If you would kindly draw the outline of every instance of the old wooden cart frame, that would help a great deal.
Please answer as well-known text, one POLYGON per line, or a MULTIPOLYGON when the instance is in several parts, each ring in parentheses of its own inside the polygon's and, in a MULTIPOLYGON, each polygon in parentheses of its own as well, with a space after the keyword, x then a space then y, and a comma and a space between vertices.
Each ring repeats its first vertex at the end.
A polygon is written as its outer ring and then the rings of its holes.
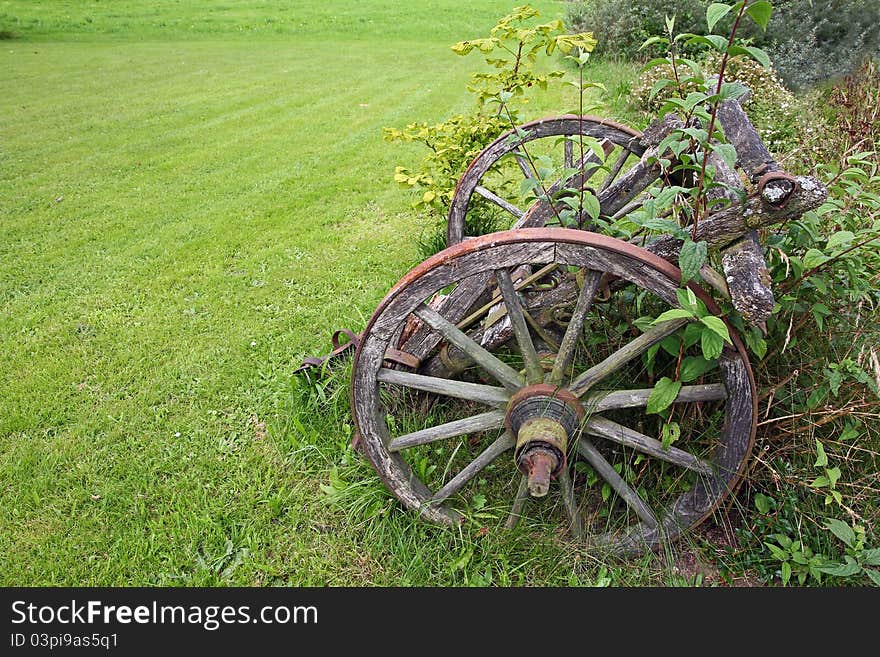
MULTIPOLYGON (((607 154, 617 150, 600 185, 595 190, 604 218, 617 219, 641 205, 640 196, 660 175, 658 145, 681 121, 671 116, 642 133, 598 117, 564 116, 533 122, 499 137, 476 158, 460 180, 448 215, 448 247, 409 272, 382 301, 363 332, 355 357, 351 388, 352 409, 360 446, 394 496, 428 521, 457 525, 464 515, 450 501, 503 453, 512 452, 521 480, 511 487, 505 525, 514 526, 522 515, 526 498, 546 496, 556 480, 572 536, 591 545, 627 553, 653 547, 677 536, 709 516, 739 483, 753 447, 757 415, 755 383, 744 344, 730 325, 731 340, 720 357, 716 382, 682 386, 675 403, 714 404, 722 418, 710 449, 698 454, 687 451, 687 440, 665 447, 658 439, 607 418, 607 412, 645 407, 651 388, 600 389, 600 383, 689 322, 681 318, 655 325, 589 366, 572 373, 574 351, 589 314, 603 295, 628 287, 648 293, 671 308, 679 307, 680 272, 675 265, 682 242, 672 236, 659 237, 641 246, 593 232, 545 227, 557 209, 541 199, 523 210, 483 186, 484 176, 502 156, 515 157, 527 177, 530 173, 527 144, 538 139, 581 134, 601 140, 607 154), (598 440, 631 450, 650 460, 680 468, 691 478, 660 508, 654 508, 603 455, 598 440), (494 431, 501 434, 434 491, 426 484, 403 454, 450 439, 494 431), (581 458, 622 503, 621 524, 587 519, 569 468, 581 458), (409 393, 435 398, 467 400, 465 418, 435 423, 430 418, 431 403, 420 402, 427 426, 402 433, 395 430, 394 413, 420 413, 409 393), (480 197, 511 215, 512 229, 479 236, 465 236, 466 217, 473 199, 480 197), (562 331, 550 338, 546 308, 558 309, 563 302, 569 308, 562 331), (512 343, 521 356, 522 370, 510 366, 498 353, 512 343), (461 372, 476 368, 484 380, 468 380, 461 372)), ((710 192, 730 203, 699 221, 695 238, 722 252, 723 275, 705 265, 701 276, 752 325, 761 325, 773 308, 773 295, 756 230, 794 219, 823 202, 828 193, 817 180, 781 172, 738 103, 725 102, 717 116, 727 139, 737 149, 737 164, 753 191, 747 195, 741 177, 712 155, 715 179, 726 183, 710 192)), ((546 191, 587 185, 601 160, 591 154, 577 162, 581 171, 546 191)), ((687 285, 710 313, 724 318, 711 296, 696 284, 687 285)), ((565 141, 565 167, 576 163, 573 148, 565 141)))

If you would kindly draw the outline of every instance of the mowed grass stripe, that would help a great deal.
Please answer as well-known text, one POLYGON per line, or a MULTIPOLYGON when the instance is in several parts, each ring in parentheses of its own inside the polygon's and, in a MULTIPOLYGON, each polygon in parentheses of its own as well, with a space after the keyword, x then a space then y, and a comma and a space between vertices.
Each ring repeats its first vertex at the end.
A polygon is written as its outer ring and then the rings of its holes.
MULTIPOLYGON (((303 27, 310 37, 182 40, 152 28, 105 37, 81 32, 63 35, 78 42, 12 41, 9 49, 34 47, 40 53, 27 58, 0 51, 0 130, 2 134, 0 252, 0 351, 4 358, 0 402, 0 571, 5 584, 224 584, 425 583, 441 581, 450 537, 396 512, 372 526, 387 526, 396 543, 386 545, 328 505, 320 489, 350 436, 344 388, 317 411, 303 404, 290 373, 304 354, 326 349, 330 330, 345 324, 359 329, 387 289, 416 261, 414 239, 424 226, 391 180, 395 164, 413 164, 424 154, 417 147, 383 142, 380 129, 420 119, 437 121, 467 107, 462 88, 475 60, 451 56, 450 42, 484 32, 509 6, 413 2, 387 31, 375 23, 391 19, 391 2, 371 2, 344 9, 348 16, 378 10, 371 26, 354 36, 334 34, 334 22, 303 27), (426 539, 431 567, 405 562, 426 539)), ((310 11, 326 16, 342 5, 317 3, 310 11)), ((75 3, 65 3, 74 19, 83 9, 75 3)), ((550 95, 545 108, 566 106, 550 95)), ((366 472, 361 485, 379 485, 366 472)))

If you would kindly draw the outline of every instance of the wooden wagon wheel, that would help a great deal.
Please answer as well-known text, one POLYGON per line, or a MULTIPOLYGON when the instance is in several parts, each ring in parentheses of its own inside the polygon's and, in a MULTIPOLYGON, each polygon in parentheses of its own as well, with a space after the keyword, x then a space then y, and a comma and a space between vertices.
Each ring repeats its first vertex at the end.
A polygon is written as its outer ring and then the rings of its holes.
POLYGON ((554 156, 555 172, 578 170, 586 174, 586 182, 577 174, 567 176, 560 182, 546 185, 546 191, 552 195, 564 187, 588 186, 592 182, 600 198, 626 201, 627 189, 622 185, 612 185, 619 175, 644 153, 645 147, 640 141, 642 133, 619 123, 593 116, 564 115, 530 122, 499 136, 476 157, 459 180, 451 202, 447 220, 447 246, 455 245, 471 234, 468 230, 476 204, 483 203, 498 208, 506 218, 506 228, 538 227, 554 221, 549 204, 542 211, 535 208, 520 207, 495 186, 499 183, 491 178, 504 158, 525 178, 537 178, 542 165, 538 155, 546 150, 554 156), (600 141, 605 151, 604 161, 586 147, 582 150, 579 140, 559 139, 582 134, 600 141))
MULTIPOLYGON (((351 394, 353 414, 365 452, 386 485, 402 503, 433 523, 454 524, 475 507, 513 526, 522 513, 559 513, 573 534, 590 544, 622 552, 637 551, 675 537, 712 513, 738 482, 752 448, 756 418, 755 386, 744 346, 734 331, 715 368, 682 388, 672 409, 682 435, 671 447, 658 441, 658 416, 644 414, 652 382, 640 356, 654 350, 655 378, 676 369, 674 356, 663 357, 668 342, 687 335, 688 319, 674 319, 640 332, 631 323, 636 305, 653 315, 678 304, 676 294, 680 273, 674 266, 640 248, 603 235, 570 229, 532 228, 489 234, 446 249, 410 271, 388 294, 369 321, 355 357, 351 394), (485 312, 488 320, 461 331, 428 304, 435 294, 487 273, 496 280, 514 339, 491 352, 480 345, 501 304, 485 312), (437 349, 468 358, 472 366, 447 377, 401 370, 386 360, 386 351, 413 322, 427 324, 443 338, 437 349), (553 309, 562 338, 551 347, 534 330, 535 299, 542 297, 547 280, 516 288, 520 272, 544 268, 575 282, 572 295, 553 309), (605 302, 594 300, 599 279, 605 272, 631 283, 605 302), (526 498, 548 494, 548 500, 525 507, 526 498)), ((692 284, 690 288, 714 315, 720 312, 703 290, 692 284)), ((699 349, 681 344, 685 357, 699 349)))

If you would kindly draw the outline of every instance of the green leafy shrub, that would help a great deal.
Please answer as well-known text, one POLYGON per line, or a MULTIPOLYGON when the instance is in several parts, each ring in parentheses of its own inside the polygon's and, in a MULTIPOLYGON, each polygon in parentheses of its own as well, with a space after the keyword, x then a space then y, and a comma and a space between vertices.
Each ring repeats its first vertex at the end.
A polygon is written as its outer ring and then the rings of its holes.
MULTIPOLYGON (((650 36, 665 33, 665 17, 675 15, 677 28, 684 32, 706 34, 705 10, 708 3, 702 0, 586 0, 581 2, 571 2, 567 8, 566 22, 574 31, 588 31, 593 33, 597 40, 596 55, 634 59, 645 58, 646 52, 639 49, 650 36)), ((647 50, 650 55, 658 51, 647 50)))
MULTIPOLYGON (((787 88, 797 90, 807 88, 819 82, 841 76, 853 70, 865 55, 880 53, 880 4, 874 0, 775 0, 773 16, 766 32, 745 24, 739 31, 740 36, 750 38, 754 44, 767 50, 787 88)), ((575 30, 592 30, 600 42, 596 54, 633 59, 641 59, 656 54, 650 49, 639 51, 646 37, 664 33, 665 16, 675 15, 678 31, 706 35, 705 12, 710 0, 681 0, 673 2, 658 0, 585 0, 569 5, 567 21, 575 30)), ((716 34, 728 31, 731 16, 720 20, 716 34)))
MULTIPOLYGON (((728 59, 725 77, 726 81, 743 83, 752 93, 740 101, 772 154, 790 153, 811 138, 816 122, 811 109, 815 103, 815 96, 801 99, 785 88, 773 66, 766 67, 749 57, 739 56, 728 59)), ((673 85, 666 86, 655 93, 655 86, 660 80, 672 78, 671 65, 667 63, 648 68, 641 73, 631 92, 631 101, 640 110, 648 114, 655 114, 670 97, 683 91, 684 95, 699 90, 699 84, 695 81, 690 81, 679 90, 673 85)), ((718 53, 713 51, 700 60, 703 77, 707 78, 718 74, 721 59, 718 53)), ((679 65, 679 78, 685 80, 691 71, 687 65, 679 65)))
POLYGON ((488 37, 462 41, 452 46, 453 52, 463 57, 475 51, 482 54, 490 70, 473 73, 467 90, 475 96, 476 106, 471 113, 452 117, 438 124, 412 123, 403 129, 385 128, 385 138, 394 141, 409 141, 423 144, 429 152, 416 169, 398 166, 395 171, 395 182, 416 192, 415 207, 439 218, 444 216, 452 198, 458 179, 475 156, 498 135, 520 123, 519 109, 529 90, 546 90, 549 82, 565 75, 563 70, 541 71, 536 65, 541 56, 549 56, 558 51, 564 54, 576 51, 589 53, 596 44, 591 34, 568 34, 560 20, 536 24, 539 12, 525 4, 498 21, 488 37))
POLYGON ((793 89, 803 89, 822 81, 838 77, 852 71, 867 54, 880 54, 880 4, 875 0, 778 0, 774 3, 775 13, 769 27, 766 46, 787 86, 793 89))

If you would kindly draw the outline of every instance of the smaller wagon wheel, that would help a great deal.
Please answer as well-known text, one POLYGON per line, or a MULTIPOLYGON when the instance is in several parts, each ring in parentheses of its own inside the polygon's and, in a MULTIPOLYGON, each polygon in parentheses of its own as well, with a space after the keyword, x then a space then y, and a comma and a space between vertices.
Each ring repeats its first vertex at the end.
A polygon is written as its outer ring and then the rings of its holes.
MULTIPOLYGON (((474 508, 511 526, 525 513, 546 514, 568 524, 572 535, 595 547, 631 553, 673 538, 710 515, 737 484, 752 448, 757 413, 755 388, 745 348, 735 332, 716 363, 699 361, 687 318, 675 318, 640 331, 632 325, 637 307, 653 316, 678 305, 676 291, 681 274, 674 266, 642 249, 607 236, 571 229, 532 228, 485 235, 449 248, 416 267, 389 292, 368 323, 355 358, 351 392, 353 415, 366 453, 382 480, 398 499, 429 521, 453 525, 474 508), (471 365, 447 376, 397 369, 386 357, 404 329, 423 322, 443 338, 437 349, 449 359, 464 359, 471 365), (434 296, 481 274, 495 279, 501 299, 478 324, 460 329, 429 305, 434 296), (689 371, 671 409, 681 435, 670 446, 659 441, 662 420, 645 412, 654 379, 689 371), (549 309, 553 322, 538 317, 548 280, 523 287, 520 272, 552 268, 559 289, 573 292, 549 309), (612 275, 630 283, 602 302, 595 295, 602 275, 612 275), (512 336, 507 345, 492 347, 486 332, 500 327, 512 336), (641 355, 653 353, 653 369, 647 368, 641 355), (524 506, 529 495, 549 500, 524 506), (555 321, 557 341, 549 334, 555 321)), ((690 289, 716 316, 720 312, 702 290, 691 283, 690 289)))
POLYGON ((564 188, 591 187, 600 200, 604 214, 611 216, 632 202, 641 189, 633 190, 616 179, 646 151, 640 141, 642 134, 638 131, 610 120, 592 116, 565 115, 558 117, 541 119, 522 125, 499 136, 476 157, 459 180, 449 209, 447 223, 447 246, 457 244, 466 237, 487 232, 485 219, 479 220, 476 216, 489 210, 501 219, 488 222, 496 229, 535 227, 559 222, 557 212, 548 204, 535 204, 530 207, 521 201, 518 181, 528 179, 538 180, 549 159, 552 181, 537 187, 536 194, 546 192, 552 197, 564 188), (578 135, 594 138, 600 142, 605 152, 604 161, 578 139, 578 135))

